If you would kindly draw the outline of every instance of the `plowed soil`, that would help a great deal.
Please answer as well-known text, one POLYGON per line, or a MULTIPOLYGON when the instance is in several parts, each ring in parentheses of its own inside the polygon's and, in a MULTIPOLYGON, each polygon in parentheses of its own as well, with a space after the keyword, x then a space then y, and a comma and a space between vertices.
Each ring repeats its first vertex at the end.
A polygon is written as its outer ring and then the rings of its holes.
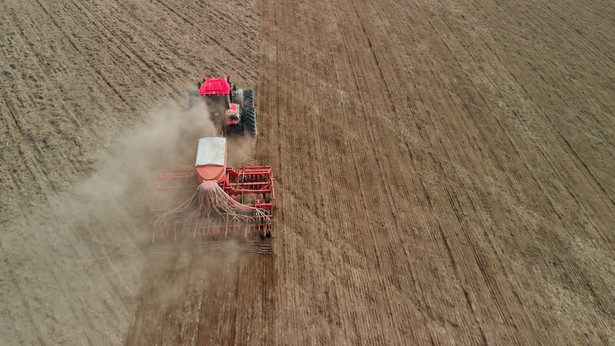
POLYGON ((615 344, 615 8, 611 1, 375 0, 295 1, 40 1, 5 0, 0 3, 0 332, 1 344, 135 345, 292 344, 615 344), (255 89, 260 134, 252 162, 273 165, 277 179, 275 256, 234 253, 201 256, 183 252, 156 256, 150 254, 147 203, 158 170, 191 161, 193 139, 206 124, 186 128, 181 103, 201 76, 229 75, 241 86, 255 89))

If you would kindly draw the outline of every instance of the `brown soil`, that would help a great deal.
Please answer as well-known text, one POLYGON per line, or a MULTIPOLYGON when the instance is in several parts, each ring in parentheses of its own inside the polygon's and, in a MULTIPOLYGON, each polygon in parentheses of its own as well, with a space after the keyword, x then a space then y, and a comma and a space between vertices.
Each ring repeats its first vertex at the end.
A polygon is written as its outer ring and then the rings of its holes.
POLYGON ((5 344, 199 344, 615 344, 615 317, 615 9, 610 1, 399 1, 393 0, 273 1, 28 1, 7 0, 0 3, 0 264, 0 339, 5 344), (260 136, 253 161, 274 165, 278 185, 274 257, 231 253, 216 256, 148 255, 147 205, 156 171, 189 162, 192 138, 209 125, 186 126, 185 119, 195 120, 176 104, 202 75, 231 75, 240 86, 255 87, 260 136))

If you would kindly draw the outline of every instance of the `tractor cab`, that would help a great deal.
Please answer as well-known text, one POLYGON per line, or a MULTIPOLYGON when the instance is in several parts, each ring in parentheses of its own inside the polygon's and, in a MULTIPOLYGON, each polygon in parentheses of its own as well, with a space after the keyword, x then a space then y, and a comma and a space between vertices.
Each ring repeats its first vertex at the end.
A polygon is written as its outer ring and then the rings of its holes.
POLYGON ((198 89, 190 91, 190 103, 191 107, 196 104, 197 100, 201 100, 205 101, 210 118, 219 132, 224 136, 242 136, 246 133, 253 137, 257 137, 256 118, 256 113, 254 107, 253 90, 249 89, 239 89, 235 84, 230 81, 230 77, 219 77, 215 78, 203 78, 201 82, 197 83, 198 89))

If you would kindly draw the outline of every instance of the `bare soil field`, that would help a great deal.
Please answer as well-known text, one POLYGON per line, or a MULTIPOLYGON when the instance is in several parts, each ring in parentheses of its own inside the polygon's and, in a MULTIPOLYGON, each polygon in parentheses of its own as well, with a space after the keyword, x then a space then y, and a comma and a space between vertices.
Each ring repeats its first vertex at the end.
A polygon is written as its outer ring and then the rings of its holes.
POLYGON ((615 21, 613 1, 373 0, 299 1, 25 1, 7 0, 0 4, 0 339, 6 345, 59 344, 75 345, 352 344, 589 344, 615 345, 615 21), (158 170, 191 161, 194 140, 207 128, 196 113, 186 114, 180 103, 202 75, 229 75, 241 86, 255 88, 260 135, 252 161, 273 165, 277 180, 275 256, 235 253, 200 256, 185 252, 151 256, 146 208, 158 170))

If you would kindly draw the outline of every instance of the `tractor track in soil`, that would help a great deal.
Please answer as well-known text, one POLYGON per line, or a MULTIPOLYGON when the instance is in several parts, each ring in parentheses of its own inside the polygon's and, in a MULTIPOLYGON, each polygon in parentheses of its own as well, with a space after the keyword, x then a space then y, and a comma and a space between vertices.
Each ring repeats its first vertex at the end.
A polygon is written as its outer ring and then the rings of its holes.
POLYGON ((615 175, 615 26, 615 11, 610 1, 478 1, 386 0, 181 2, 176 0, 143 2, 89 1, 5 1, 0 6, 0 244, 0 339, 10 344, 383 344, 615 344, 615 175), (180 99, 200 75, 229 74, 242 86, 254 86, 259 118, 259 134, 255 162, 272 164, 277 180, 274 255, 237 254, 223 246, 207 245, 217 254, 205 256, 187 251, 158 253, 147 250, 148 228, 142 207, 149 177, 142 172, 125 172, 126 190, 114 195, 115 180, 100 178, 99 160, 119 155, 115 140, 145 122, 148 112, 170 99, 180 99), (110 187, 94 195, 83 192, 102 184, 110 187))

